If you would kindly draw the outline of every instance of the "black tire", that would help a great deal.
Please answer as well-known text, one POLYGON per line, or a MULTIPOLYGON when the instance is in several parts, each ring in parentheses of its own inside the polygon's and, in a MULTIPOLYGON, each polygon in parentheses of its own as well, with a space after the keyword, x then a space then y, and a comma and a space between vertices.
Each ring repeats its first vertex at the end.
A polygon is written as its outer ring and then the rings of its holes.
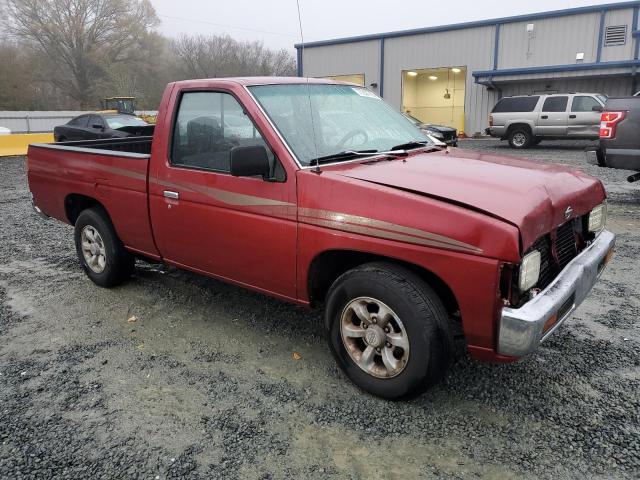
POLYGON ((509 131, 508 138, 509 144, 511 148, 518 149, 524 149, 528 148, 531 144, 533 140, 533 136, 529 128, 525 127, 515 127, 509 131))
POLYGON ((67 141, 66 137, 62 136, 59 136, 57 140, 57 142, 63 142, 67 141))
POLYGON ((408 269, 384 262, 376 262, 363 265, 347 272, 336 280, 328 293, 325 314, 325 329, 330 347, 339 366, 354 383, 371 394, 390 400, 408 399, 419 395, 442 379, 451 361, 453 349, 453 339, 447 314, 441 301, 434 291, 419 277, 408 269), (392 310, 403 323, 409 343, 409 355, 403 370, 392 378, 379 378, 365 371, 352 359, 342 339, 341 326, 343 312, 348 304, 359 297, 372 297, 382 302, 392 310))
POLYGON ((76 221, 75 226, 74 236, 78 258, 87 276, 96 284, 102 287, 111 287, 119 285, 128 279, 133 274, 135 263, 135 257, 125 250, 124 246, 118 237, 109 216, 102 207, 92 207, 81 212, 76 221), (97 272, 90 266, 83 252, 82 235, 86 227, 92 227, 99 235, 104 252, 104 266, 102 271, 97 272))
POLYGON ((595 150, 595 152, 598 166, 602 167, 606 167, 606 153, 604 149, 600 147, 595 150))

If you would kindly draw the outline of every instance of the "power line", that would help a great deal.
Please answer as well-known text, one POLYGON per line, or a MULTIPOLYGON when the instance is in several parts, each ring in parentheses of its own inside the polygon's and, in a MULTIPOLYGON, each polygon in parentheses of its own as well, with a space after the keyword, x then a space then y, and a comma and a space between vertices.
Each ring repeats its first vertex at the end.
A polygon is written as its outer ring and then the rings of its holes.
POLYGON ((299 38, 297 34, 291 34, 279 32, 268 31, 255 29, 244 27, 216 23, 204 20, 194 19, 187 18, 167 15, 158 13, 159 17, 176 20, 197 23, 220 27, 225 28, 248 31, 255 33, 257 33, 295 38, 299 38))

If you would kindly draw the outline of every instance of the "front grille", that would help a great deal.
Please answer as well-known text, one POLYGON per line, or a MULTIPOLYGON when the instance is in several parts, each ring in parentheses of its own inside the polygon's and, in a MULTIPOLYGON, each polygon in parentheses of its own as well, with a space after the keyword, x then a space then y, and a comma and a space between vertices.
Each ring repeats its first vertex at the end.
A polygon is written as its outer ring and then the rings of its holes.
POLYGON ((559 267, 561 271, 571 260, 577 256, 577 240, 573 221, 570 221, 560 226, 557 230, 556 245, 555 245, 559 267))
POLYGON ((575 258, 579 252, 577 238, 575 230, 575 222, 582 222, 578 219, 569 221, 562 225, 556 230, 555 235, 545 235, 539 238, 530 248, 527 252, 535 250, 539 251, 541 256, 540 275, 536 288, 545 289, 555 278, 562 269, 567 266, 569 262, 575 258), (556 241, 551 241, 553 237, 556 241))
POLYGON ((537 286, 537 288, 543 289, 551 283, 556 274, 556 270, 553 264, 552 260, 550 240, 549 236, 545 235, 537 240, 529 250, 538 250, 541 256, 540 275, 537 286))

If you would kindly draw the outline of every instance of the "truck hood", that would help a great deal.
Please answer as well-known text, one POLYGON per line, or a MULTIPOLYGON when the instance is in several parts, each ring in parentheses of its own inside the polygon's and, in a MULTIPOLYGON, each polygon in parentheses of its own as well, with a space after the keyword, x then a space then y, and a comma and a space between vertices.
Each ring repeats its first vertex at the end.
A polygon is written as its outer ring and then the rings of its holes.
POLYGON ((335 173, 339 175, 438 199, 466 207, 506 221, 519 228, 523 251, 542 235, 551 231, 568 220, 585 214, 605 199, 606 194, 600 181, 576 169, 562 166, 455 149, 448 153, 444 151, 414 154, 405 159, 345 165, 340 167, 335 173))

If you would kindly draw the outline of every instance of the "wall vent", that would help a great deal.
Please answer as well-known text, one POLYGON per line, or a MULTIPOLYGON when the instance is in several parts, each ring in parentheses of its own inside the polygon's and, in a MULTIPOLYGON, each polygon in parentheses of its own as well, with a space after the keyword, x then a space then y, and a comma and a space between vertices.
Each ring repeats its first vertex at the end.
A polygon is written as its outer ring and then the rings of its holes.
POLYGON ((605 31, 605 35, 604 46, 617 46, 626 44, 627 32, 627 25, 621 25, 617 26, 607 26, 605 31))

